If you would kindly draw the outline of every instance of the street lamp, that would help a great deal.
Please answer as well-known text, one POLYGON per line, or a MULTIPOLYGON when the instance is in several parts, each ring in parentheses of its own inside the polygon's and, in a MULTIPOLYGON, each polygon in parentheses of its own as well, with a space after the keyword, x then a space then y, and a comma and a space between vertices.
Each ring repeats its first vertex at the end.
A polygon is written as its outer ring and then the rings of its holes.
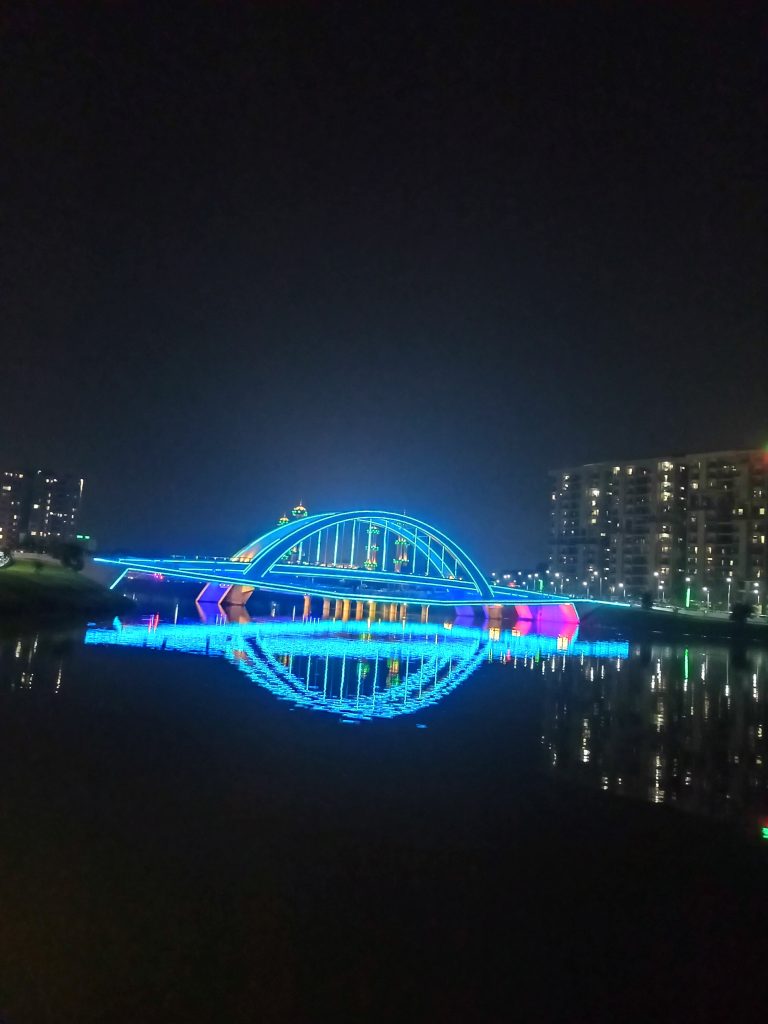
POLYGON ((625 584, 622 582, 618 582, 618 586, 622 592, 620 596, 621 596, 622 600, 626 597, 625 592, 624 594, 625 584))
POLYGON ((727 579, 727 608, 730 609, 731 603, 731 588, 733 577, 729 576, 727 579))
POLYGON ((711 607, 711 603, 710 592, 709 587, 705 586, 702 589, 706 596, 707 607, 708 609, 711 607))
POLYGON ((690 609, 691 593, 691 589, 690 585, 691 581, 691 577, 687 576, 685 579, 686 584, 685 605, 686 609, 690 609))

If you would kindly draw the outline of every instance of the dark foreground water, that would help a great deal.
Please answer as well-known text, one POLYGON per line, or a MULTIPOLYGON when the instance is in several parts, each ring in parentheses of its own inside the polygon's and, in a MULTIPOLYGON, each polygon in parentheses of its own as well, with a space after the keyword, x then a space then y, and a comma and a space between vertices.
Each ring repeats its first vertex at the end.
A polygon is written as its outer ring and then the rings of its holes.
POLYGON ((506 627, 457 622, 191 622, 174 615, 0 640, 0 1019, 15 1022, 314 1021, 352 1017, 361 1020, 618 1020, 630 1014, 675 1021, 764 1020, 765 920, 768 910, 768 658, 762 648, 679 646, 572 634, 516 635, 506 627))

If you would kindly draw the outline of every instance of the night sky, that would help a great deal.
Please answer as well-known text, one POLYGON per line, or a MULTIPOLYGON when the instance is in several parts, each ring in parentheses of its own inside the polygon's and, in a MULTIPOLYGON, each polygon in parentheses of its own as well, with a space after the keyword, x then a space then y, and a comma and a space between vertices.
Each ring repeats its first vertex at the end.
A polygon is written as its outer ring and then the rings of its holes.
POLYGON ((736 2, 417 3, 211 3, 19 5, 3 14, 0 179, 3 361, 0 367, 0 466, 42 465, 86 476, 83 526, 106 547, 228 554, 302 498, 311 511, 360 507, 405 509, 455 534, 486 568, 533 564, 546 554, 549 469, 565 463, 764 444, 768 437, 768 351, 765 296, 766 159, 759 6, 736 2))

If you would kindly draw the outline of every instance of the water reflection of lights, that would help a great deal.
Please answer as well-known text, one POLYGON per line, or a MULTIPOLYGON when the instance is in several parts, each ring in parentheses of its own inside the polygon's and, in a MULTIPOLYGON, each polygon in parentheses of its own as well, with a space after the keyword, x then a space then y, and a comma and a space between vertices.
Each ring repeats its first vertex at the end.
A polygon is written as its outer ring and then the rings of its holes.
POLYGON ((705 649, 649 646, 635 649, 620 674, 604 661, 594 674, 588 661, 573 660, 545 680, 542 731, 542 761, 554 775, 609 791, 712 816, 730 818, 743 814, 752 829, 757 818, 764 818, 768 796, 764 678, 767 654, 759 647, 743 649, 715 646, 705 649))
POLYGON ((429 623, 315 620, 287 621, 272 619, 239 623, 195 624, 161 623, 156 616, 140 624, 123 624, 117 619, 111 628, 92 627, 86 632, 85 644, 141 648, 224 658, 277 697, 314 710, 328 711, 349 719, 389 718, 413 713, 439 701, 473 674, 484 661, 531 660, 532 665, 552 656, 593 656, 619 659, 628 657, 628 644, 619 642, 590 643, 564 636, 521 635, 495 628, 492 633, 456 623, 439 625, 429 623))

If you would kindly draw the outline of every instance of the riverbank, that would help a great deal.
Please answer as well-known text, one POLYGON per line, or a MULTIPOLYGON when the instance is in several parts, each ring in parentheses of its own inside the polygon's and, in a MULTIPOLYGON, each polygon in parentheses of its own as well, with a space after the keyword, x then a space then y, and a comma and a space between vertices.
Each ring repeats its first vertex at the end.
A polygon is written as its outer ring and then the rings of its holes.
POLYGON ((42 563, 42 568, 36 568, 34 561, 21 561, 0 569, 0 618, 4 621, 17 622, 32 619, 59 620, 112 615, 129 610, 134 605, 128 599, 111 591, 99 583, 71 569, 49 562, 42 563))
POLYGON ((579 606, 581 621, 584 626, 614 629, 624 632, 630 631, 633 638, 646 634, 682 641, 692 638, 720 641, 755 642, 768 646, 768 622, 752 620, 742 624, 729 618, 701 612, 691 612, 658 608, 647 609, 617 605, 596 605, 590 606, 579 606))

